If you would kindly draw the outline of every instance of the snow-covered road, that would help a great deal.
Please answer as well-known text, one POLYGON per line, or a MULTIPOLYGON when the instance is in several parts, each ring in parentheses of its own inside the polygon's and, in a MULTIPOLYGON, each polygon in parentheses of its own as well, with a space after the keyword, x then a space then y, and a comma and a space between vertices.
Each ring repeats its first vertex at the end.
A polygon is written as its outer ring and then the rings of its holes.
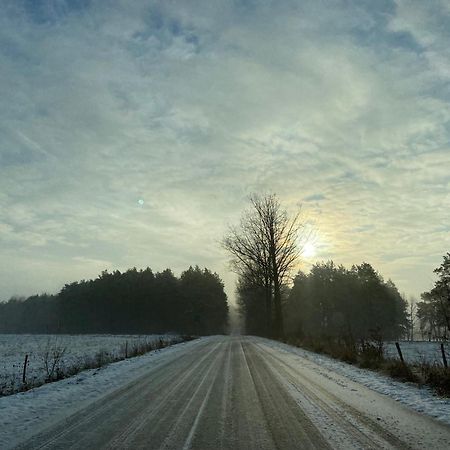
POLYGON ((359 449, 391 448, 450 449, 450 427, 427 416, 418 413, 395 401, 320 365, 311 360, 263 339, 236 336, 205 338, 159 355, 152 364, 151 359, 134 380, 112 390, 107 395, 86 403, 84 407, 23 442, 21 448, 68 448, 91 449, 104 448, 189 449, 310 449, 314 448, 359 449))

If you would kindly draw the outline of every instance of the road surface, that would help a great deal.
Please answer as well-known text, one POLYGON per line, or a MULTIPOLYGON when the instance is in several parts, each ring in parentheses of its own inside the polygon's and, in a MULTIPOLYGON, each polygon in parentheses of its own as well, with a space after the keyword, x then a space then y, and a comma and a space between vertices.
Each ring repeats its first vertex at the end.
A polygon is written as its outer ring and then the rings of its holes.
POLYGON ((210 337, 202 340, 187 351, 154 368, 150 367, 145 375, 26 441, 18 448, 75 449, 246 449, 372 449, 385 448, 450 449, 450 427, 410 410, 387 397, 376 393, 335 373, 329 372, 302 358, 278 351, 261 339, 249 337, 210 337))

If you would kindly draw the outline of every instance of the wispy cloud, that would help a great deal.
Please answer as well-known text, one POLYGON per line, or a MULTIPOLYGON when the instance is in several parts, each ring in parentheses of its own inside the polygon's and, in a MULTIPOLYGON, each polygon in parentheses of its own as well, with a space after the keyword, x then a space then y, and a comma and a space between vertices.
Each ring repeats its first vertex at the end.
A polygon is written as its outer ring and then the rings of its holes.
POLYGON ((317 1, 239 2, 199 1, 195 2, 43 1, 5 1, 0 23, 0 124, 0 297, 42 290, 54 290, 70 279, 93 276, 103 267, 151 266, 160 269, 169 266, 178 271, 190 264, 208 265, 226 277, 229 293, 233 293, 232 276, 227 273, 226 257, 217 243, 229 223, 236 221, 251 191, 275 191, 291 208, 303 201, 305 214, 314 223, 321 243, 319 256, 350 264, 368 260, 399 284, 400 289, 416 294, 429 287, 431 270, 449 247, 448 213, 450 205, 449 97, 450 55, 449 46, 450 12, 446 2, 336 2, 326 5, 317 1))

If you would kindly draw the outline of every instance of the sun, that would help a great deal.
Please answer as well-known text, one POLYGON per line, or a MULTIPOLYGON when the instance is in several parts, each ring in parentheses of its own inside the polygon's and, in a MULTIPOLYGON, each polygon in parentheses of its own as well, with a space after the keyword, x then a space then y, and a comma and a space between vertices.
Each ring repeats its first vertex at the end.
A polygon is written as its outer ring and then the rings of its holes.
POLYGON ((310 242, 308 242, 304 244, 302 251, 302 256, 306 258, 310 258, 315 256, 316 254, 316 248, 314 244, 310 242))

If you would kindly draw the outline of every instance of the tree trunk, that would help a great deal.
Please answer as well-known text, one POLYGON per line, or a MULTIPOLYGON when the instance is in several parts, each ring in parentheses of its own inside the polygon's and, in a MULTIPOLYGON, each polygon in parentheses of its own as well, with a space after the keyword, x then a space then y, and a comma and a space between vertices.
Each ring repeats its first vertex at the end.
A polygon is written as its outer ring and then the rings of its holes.
POLYGON ((278 339, 283 339, 284 337, 283 319, 282 315, 281 296, 280 280, 279 274, 279 270, 276 259, 275 252, 275 245, 271 252, 272 266, 273 276, 274 298, 274 311, 275 315, 274 320, 274 337, 278 339))
POLYGON ((271 266, 272 278, 274 290, 274 337, 277 339, 284 339, 284 334, 281 301, 280 274, 276 255, 277 249, 275 239, 275 233, 273 220, 271 220, 269 227, 269 243, 270 241, 269 251, 271 266))
POLYGON ((284 339, 284 332, 282 312, 281 299, 281 292, 279 282, 276 278, 274 281, 274 307, 275 311, 274 326, 274 334, 276 338, 280 339, 284 339))
POLYGON ((270 279, 266 278, 265 283, 265 296, 266 318, 266 336, 268 337, 272 337, 272 287, 270 281, 270 279))

